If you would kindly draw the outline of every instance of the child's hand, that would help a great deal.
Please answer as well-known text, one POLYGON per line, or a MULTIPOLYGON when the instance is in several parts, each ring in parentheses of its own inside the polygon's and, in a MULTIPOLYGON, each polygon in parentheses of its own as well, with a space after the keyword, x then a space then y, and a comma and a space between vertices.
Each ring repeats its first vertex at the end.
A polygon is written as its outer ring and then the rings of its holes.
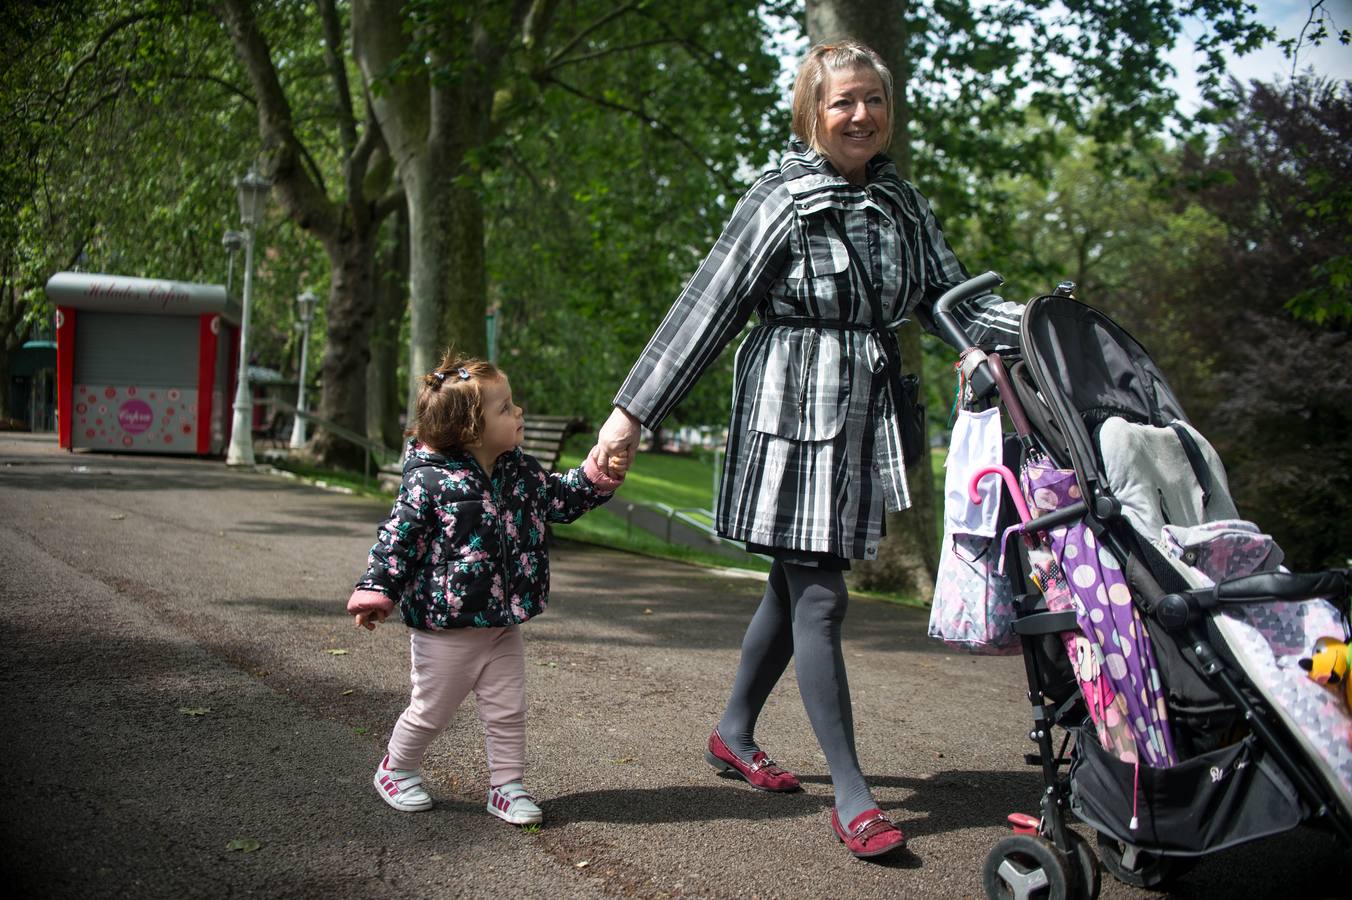
POLYGON ((354 616, 355 627, 364 628, 371 631, 375 629, 376 625, 385 620, 389 614, 386 611, 377 609, 371 609, 358 612, 354 616))
POLYGON ((624 480, 631 460, 631 452, 624 450, 614 453, 606 453, 600 445, 596 445, 589 452, 581 467, 584 475, 601 493, 608 494, 613 493, 624 480))
POLYGON ((385 620, 394 608, 394 603, 378 591, 358 589, 354 591, 347 603, 347 612, 354 617, 355 627, 373 630, 377 624, 385 620))

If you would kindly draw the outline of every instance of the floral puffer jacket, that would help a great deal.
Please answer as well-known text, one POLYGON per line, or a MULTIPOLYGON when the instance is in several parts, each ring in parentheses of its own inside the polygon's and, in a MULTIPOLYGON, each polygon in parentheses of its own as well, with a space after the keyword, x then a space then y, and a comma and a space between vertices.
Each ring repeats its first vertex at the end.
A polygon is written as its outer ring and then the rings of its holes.
POLYGON ((404 623, 416 629, 437 630, 465 627, 503 627, 523 622, 542 612, 548 603, 549 579, 546 522, 569 522, 609 499, 619 482, 606 477, 589 463, 562 474, 546 472, 535 458, 517 449, 498 458, 490 478, 469 453, 440 454, 414 442, 407 454, 400 491, 389 518, 378 527, 378 538, 368 557, 368 566, 348 603, 348 611, 398 605, 404 623))

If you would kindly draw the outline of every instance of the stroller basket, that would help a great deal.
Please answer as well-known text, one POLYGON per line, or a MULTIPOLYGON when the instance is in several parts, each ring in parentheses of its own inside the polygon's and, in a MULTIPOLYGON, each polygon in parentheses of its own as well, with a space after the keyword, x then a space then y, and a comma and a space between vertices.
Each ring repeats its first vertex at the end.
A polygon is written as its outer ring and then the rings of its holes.
POLYGON ((1091 734, 1076 740, 1077 756, 1070 769, 1071 810, 1084 822, 1126 844, 1145 845, 1161 855, 1197 856, 1294 828, 1309 814, 1292 784, 1252 735, 1234 744, 1185 761, 1167 769, 1139 767, 1123 762, 1101 748, 1091 734))

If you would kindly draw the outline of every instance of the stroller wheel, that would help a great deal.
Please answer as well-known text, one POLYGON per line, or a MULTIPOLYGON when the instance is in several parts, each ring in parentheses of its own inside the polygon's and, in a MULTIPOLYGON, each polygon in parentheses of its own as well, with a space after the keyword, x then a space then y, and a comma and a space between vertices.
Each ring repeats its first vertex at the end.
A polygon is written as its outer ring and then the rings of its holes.
POLYGON ((987 897, 993 900, 1027 900, 1032 897, 1041 900, 1072 900, 1073 883, 1068 858, 1050 842, 1040 837, 1028 835, 1015 835, 1001 839, 987 855, 983 871, 983 884, 987 897))
POLYGON ((1175 879, 1182 876, 1195 865, 1196 859, 1164 856, 1146 851, 1137 850, 1133 853, 1131 847, 1102 832, 1098 832, 1098 849, 1103 865, 1114 878, 1128 885, 1149 889, 1163 888, 1175 879))
POLYGON ((1070 872, 1074 888, 1072 896, 1078 900, 1095 900, 1099 895, 1101 886, 1099 861, 1097 856, 1085 838, 1078 833, 1067 828, 1066 833, 1071 845, 1071 851, 1069 861, 1070 872))

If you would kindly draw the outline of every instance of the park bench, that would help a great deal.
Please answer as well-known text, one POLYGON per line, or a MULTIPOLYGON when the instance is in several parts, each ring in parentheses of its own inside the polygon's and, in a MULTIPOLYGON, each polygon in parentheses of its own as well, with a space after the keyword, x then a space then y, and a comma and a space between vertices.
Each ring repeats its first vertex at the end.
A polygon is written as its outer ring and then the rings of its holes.
MULTIPOLYGON (((566 440, 574 434, 590 429, 585 419, 579 416, 553 415, 527 415, 524 419, 524 437, 521 445, 523 450, 537 459, 546 471, 554 471, 566 440)), ((379 482, 382 489, 390 493, 397 493, 402 479, 402 460, 380 467, 379 482)))
POLYGON ((565 442, 572 435, 590 430, 586 420, 579 416, 545 415, 527 415, 524 420, 524 435, 521 447, 525 452, 535 457, 547 471, 554 471, 565 442))

